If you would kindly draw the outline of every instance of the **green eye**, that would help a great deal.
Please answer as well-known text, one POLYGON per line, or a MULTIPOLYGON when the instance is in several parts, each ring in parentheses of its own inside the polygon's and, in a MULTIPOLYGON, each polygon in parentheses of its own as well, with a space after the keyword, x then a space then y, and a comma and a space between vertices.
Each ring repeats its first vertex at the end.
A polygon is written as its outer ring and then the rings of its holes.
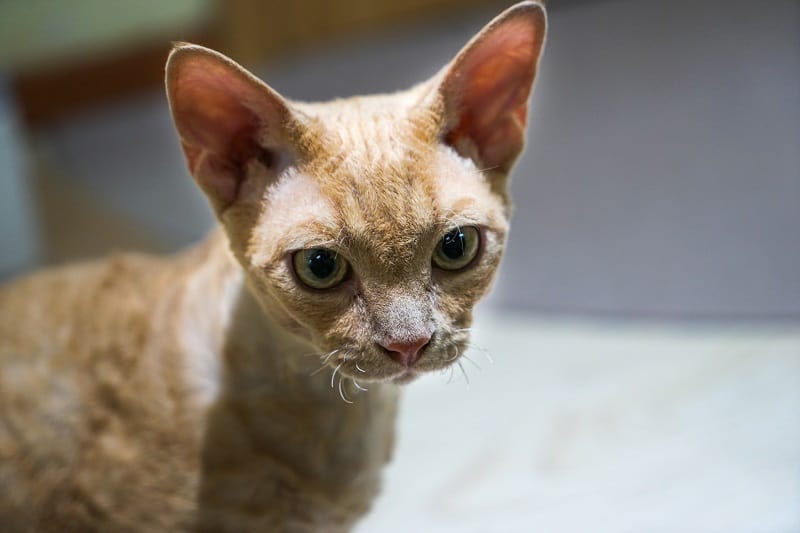
POLYGON ((438 267, 444 270, 458 270, 465 267, 470 264, 477 254, 479 248, 480 240, 479 231, 474 227, 468 226, 466 227, 458 227, 453 229, 444 235, 437 245, 433 255, 433 263, 438 267))
POLYGON ((339 284, 345 277, 348 271, 348 263, 335 252, 320 248, 296 251, 293 257, 293 267, 298 277, 304 284, 316 289, 329 289, 339 284))

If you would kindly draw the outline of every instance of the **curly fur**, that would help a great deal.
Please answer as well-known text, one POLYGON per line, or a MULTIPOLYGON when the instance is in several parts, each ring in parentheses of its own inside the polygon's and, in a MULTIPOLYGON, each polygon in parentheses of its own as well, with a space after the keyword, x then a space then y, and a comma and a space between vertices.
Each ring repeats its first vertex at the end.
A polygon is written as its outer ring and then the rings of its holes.
POLYGON ((466 349, 473 305, 488 289, 502 254, 508 223, 506 176, 522 147, 529 95, 544 37, 544 9, 528 1, 509 9, 483 30, 434 78, 404 92, 313 104, 288 101, 223 55, 194 45, 177 45, 167 64, 167 93, 189 168, 219 218, 219 228, 201 244, 170 258, 127 255, 35 273, 0 289, 0 521, 3 531, 114 532, 185 531, 347 531, 368 509, 380 486, 380 470, 391 455, 399 386, 421 373, 446 369, 466 349), (291 252, 310 247, 331 248, 348 260, 353 274, 335 290, 315 291, 302 286, 291 268, 291 252), (475 264, 460 272, 438 271, 430 264, 434 248, 445 232, 465 224, 479 228, 482 242, 475 264), (410 339, 434 334, 416 365, 407 369, 380 347, 391 339, 410 339))

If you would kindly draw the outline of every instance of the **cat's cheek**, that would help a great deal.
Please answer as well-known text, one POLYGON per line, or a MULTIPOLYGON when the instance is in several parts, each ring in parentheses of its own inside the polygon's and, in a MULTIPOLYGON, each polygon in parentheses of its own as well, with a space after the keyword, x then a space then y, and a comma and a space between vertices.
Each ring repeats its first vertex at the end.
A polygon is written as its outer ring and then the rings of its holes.
POLYGON ((254 275, 251 273, 246 278, 248 289, 258 303, 262 310, 282 327, 292 333, 306 340, 310 340, 310 334, 307 327, 290 314, 281 303, 272 282, 260 275, 254 275))
POLYGON ((350 291, 343 288, 339 288, 329 291, 318 291, 300 286, 298 281, 293 278, 290 273, 286 272, 269 279, 267 283, 275 305, 279 306, 284 311, 285 319, 298 333, 302 333, 306 339, 318 345, 327 345, 331 337, 341 338, 341 330, 350 326, 353 320, 353 297, 350 291))
POLYGON ((437 284, 437 311, 447 318, 446 322, 457 328, 468 328, 472 320, 472 312, 476 304, 489 292, 495 275, 498 258, 494 257, 489 259, 472 270, 455 275, 447 275, 447 279, 440 279, 437 284))

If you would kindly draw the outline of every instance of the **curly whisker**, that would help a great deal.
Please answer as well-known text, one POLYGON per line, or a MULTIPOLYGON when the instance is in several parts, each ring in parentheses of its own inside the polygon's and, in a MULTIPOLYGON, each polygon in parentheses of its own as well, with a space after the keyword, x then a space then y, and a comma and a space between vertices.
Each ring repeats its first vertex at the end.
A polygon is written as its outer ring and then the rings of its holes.
POLYGON ((310 376, 314 376, 326 368, 328 368, 328 365, 332 357, 338 353, 344 352, 341 358, 342 363, 347 362, 349 353, 353 350, 345 348, 340 348, 323 355, 318 353, 317 356, 322 358, 322 363, 320 367, 310 373, 310 376))
POLYGON ((343 389, 342 383, 345 378, 340 377, 338 384, 338 388, 339 394, 341 398, 344 402, 349 404, 353 404, 354 402, 348 399, 345 395, 343 389))
POLYGON ((332 374, 330 384, 331 388, 335 387, 334 386, 335 378, 337 374, 341 368, 343 366, 344 362, 342 362, 335 368, 332 374))
MULTIPOLYGON (((457 347, 458 346, 451 346, 451 348, 455 348, 455 355, 452 356, 445 359, 446 364, 454 361, 459 357, 460 353, 457 347)), ((448 350, 448 355, 449 353, 449 348, 448 350)))
POLYGON ((358 383, 356 379, 352 378, 351 379, 351 380, 354 385, 358 390, 365 391, 365 392, 368 391, 368 388, 362 386, 358 383))
POLYGON ((323 363, 328 363, 332 356, 342 351, 344 349, 342 348, 331 351, 326 355, 325 355, 323 359, 323 363))
POLYGON ((360 372, 362 373, 366 373, 366 371, 359 366, 358 362, 356 362, 355 365, 356 369, 360 372))

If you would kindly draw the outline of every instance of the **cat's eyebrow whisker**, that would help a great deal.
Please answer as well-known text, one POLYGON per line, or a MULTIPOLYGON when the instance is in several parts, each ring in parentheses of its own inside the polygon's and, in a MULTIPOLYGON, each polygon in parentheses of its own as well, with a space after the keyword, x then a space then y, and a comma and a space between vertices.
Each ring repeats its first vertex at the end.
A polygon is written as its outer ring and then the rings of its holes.
POLYGON ((344 363, 342 362, 335 368, 332 374, 331 379, 331 383, 330 381, 331 389, 332 387, 333 389, 336 376, 339 371, 344 363))
POLYGON ((362 391, 368 391, 368 388, 362 386, 358 383, 356 379, 352 378, 351 379, 352 382, 356 388, 362 391))
POLYGON ((349 404, 353 404, 354 402, 348 399, 347 398, 344 393, 342 383, 344 380, 344 378, 340 377, 338 384, 338 388, 339 394, 341 398, 344 402, 349 404))
POLYGON ((342 248, 346 248, 345 240, 342 238, 342 234, 343 234, 345 229, 344 226, 341 226, 337 235, 334 241, 334 243, 337 247, 342 248))

